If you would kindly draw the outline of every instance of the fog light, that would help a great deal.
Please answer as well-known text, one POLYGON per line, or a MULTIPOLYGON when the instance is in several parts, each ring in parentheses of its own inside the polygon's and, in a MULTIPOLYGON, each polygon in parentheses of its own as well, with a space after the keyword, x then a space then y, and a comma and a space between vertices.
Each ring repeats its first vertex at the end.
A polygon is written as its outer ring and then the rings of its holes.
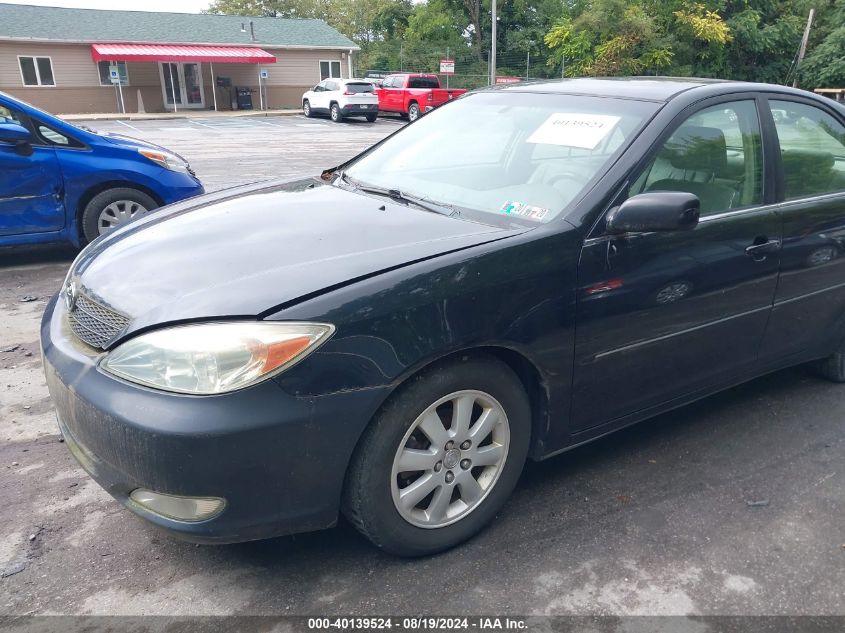
POLYGON ((147 510, 164 517, 181 521, 191 522, 207 520, 221 513, 225 506, 225 499, 217 497, 188 497, 171 495, 138 488, 131 492, 130 499, 147 510))

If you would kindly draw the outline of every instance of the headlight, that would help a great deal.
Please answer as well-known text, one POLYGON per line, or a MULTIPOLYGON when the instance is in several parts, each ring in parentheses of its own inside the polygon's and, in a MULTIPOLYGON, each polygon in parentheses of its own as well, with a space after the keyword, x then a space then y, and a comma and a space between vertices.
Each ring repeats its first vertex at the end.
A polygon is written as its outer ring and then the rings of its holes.
POLYGON ((335 327, 327 324, 283 322, 231 322, 227 323, 207 323, 172 327, 141 335, 122 344, 105 356, 100 366, 103 370, 132 382, 167 391, 194 394, 219 394, 241 389, 274 375, 304 358, 329 338, 335 327))
POLYGON ((178 156, 167 152, 145 148, 141 148, 137 150, 141 155, 164 168, 173 171, 186 173, 190 173, 189 164, 178 156))

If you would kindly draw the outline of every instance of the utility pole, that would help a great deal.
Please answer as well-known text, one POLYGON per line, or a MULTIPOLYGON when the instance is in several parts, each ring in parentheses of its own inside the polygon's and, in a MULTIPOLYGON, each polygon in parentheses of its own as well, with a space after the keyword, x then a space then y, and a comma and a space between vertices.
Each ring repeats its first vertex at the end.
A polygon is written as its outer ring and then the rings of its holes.
POLYGON ((496 51, 497 29, 497 0, 492 0, 491 5, 491 42, 490 65, 490 76, 489 81, 490 85, 494 85, 496 77, 496 51))
POLYGON ((808 19, 802 38, 795 70, 795 77, 793 81, 792 87, 797 89, 798 83, 798 72, 802 61, 805 55, 814 14, 814 9, 810 8, 808 19))

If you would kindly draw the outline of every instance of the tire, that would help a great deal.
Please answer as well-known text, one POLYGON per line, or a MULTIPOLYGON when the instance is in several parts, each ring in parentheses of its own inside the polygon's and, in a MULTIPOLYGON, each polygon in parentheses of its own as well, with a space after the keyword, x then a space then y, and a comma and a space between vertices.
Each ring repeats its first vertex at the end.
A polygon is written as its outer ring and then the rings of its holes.
POLYGON ((365 116, 366 120, 366 121, 370 123, 374 123, 377 119, 378 114, 369 114, 365 116))
POLYGON ((813 362, 809 365, 813 373, 821 377, 837 383, 845 383, 845 342, 843 342, 837 350, 827 357, 813 362))
POLYGON ((410 380, 390 399, 366 429, 350 463, 343 499, 343 512, 349 521, 376 546, 392 554, 411 557, 429 555, 448 549, 470 538, 483 528, 501 508, 517 483, 528 452, 531 431, 529 402, 521 382, 508 366, 489 356, 476 356, 428 369, 410 380), (452 423, 452 411, 470 412, 466 431, 447 428, 442 420, 452 423), (399 458, 405 455, 413 459, 411 466, 421 465, 419 471, 409 470, 399 458), (481 415, 488 416, 482 431, 478 425, 481 415), (474 429, 482 435, 469 439, 474 429), (413 502, 423 491, 428 491, 419 501, 413 502))
POLYGON ((416 121, 420 116, 420 110, 419 106, 416 102, 412 102, 409 106, 407 115, 410 122, 416 121))
POLYGON ((155 200, 145 193, 133 188, 121 187, 106 190, 98 194, 91 199, 84 209, 81 218, 82 231, 84 240, 89 242, 106 233, 146 214, 159 206, 155 200))
POLYGON ((303 101, 303 113, 306 118, 312 118, 313 116, 313 112, 312 112, 309 100, 308 101, 307 99, 303 101))
POLYGON ((342 122, 344 118, 337 103, 332 103, 330 109, 330 117, 333 122, 338 123, 342 122))

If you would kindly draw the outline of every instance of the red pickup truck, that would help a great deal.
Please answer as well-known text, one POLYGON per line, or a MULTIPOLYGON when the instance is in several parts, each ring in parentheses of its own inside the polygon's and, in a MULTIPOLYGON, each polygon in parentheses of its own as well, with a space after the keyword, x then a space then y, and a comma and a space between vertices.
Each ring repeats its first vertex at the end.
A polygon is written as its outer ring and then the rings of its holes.
POLYGON ((447 89, 441 88, 438 76, 433 74, 402 73, 389 75, 383 80, 381 87, 376 90, 378 97, 380 111, 399 113, 413 121, 421 115, 466 92, 466 89, 447 89))

